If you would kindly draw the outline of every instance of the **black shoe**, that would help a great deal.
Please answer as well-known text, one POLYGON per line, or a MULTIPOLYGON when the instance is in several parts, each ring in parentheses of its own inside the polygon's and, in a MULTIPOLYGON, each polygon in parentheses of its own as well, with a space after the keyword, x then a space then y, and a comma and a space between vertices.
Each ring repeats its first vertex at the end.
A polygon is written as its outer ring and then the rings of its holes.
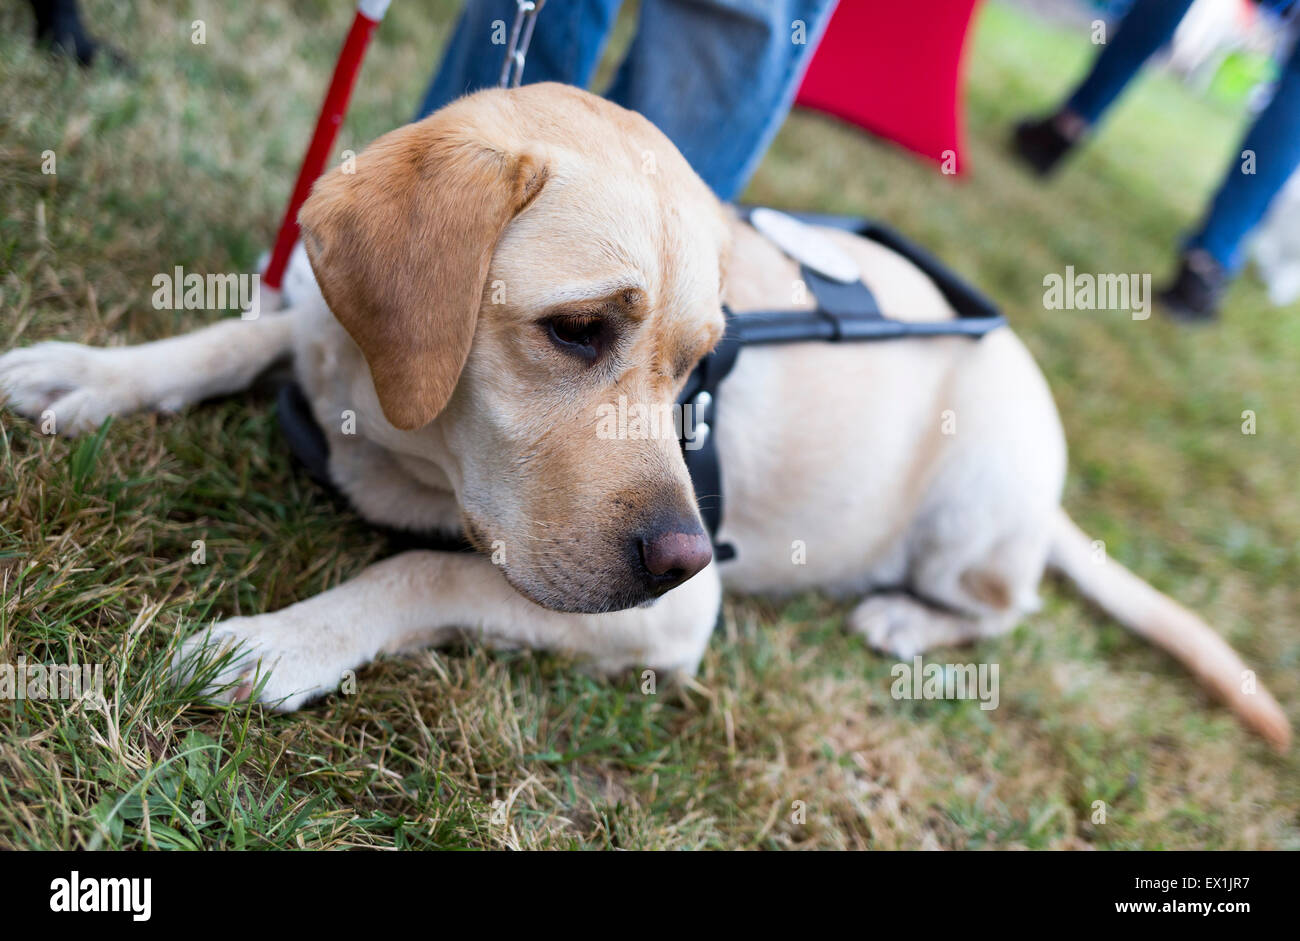
POLYGON ((1169 286, 1157 293, 1158 300, 1162 303, 1165 313, 1172 319, 1186 323, 1208 323, 1217 319, 1219 302, 1229 280, 1228 271, 1204 250, 1193 250, 1183 256, 1177 276, 1169 286))
POLYGON ((54 53, 74 59, 83 67, 90 67, 98 57, 106 58, 116 69, 130 71, 129 61, 119 50, 90 36, 85 30, 81 22, 76 0, 31 0, 36 19, 36 42, 54 53))
POLYGON ((1083 119, 1069 112, 1059 112, 1046 118, 1022 122, 1015 127, 1012 139, 1013 151, 1039 175, 1046 176, 1054 170, 1059 162, 1071 149, 1088 127, 1083 119))

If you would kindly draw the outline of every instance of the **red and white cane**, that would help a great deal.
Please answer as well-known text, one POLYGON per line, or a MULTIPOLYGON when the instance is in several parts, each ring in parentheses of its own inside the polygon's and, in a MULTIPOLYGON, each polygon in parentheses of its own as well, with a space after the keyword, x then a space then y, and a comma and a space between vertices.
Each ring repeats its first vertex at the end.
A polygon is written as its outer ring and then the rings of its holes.
POLYGON ((391 0, 359 0, 353 23, 342 48, 309 145, 282 220, 274 246, 262 278, 263 287, 275 293, 268 298, 271 310, 277 306, 285 272, 293 247, 299 236, 298 213, 314 182, 322 173, 345 115, 350 97, 362 64, 365 52, 375 28, 383 18, 391 0))

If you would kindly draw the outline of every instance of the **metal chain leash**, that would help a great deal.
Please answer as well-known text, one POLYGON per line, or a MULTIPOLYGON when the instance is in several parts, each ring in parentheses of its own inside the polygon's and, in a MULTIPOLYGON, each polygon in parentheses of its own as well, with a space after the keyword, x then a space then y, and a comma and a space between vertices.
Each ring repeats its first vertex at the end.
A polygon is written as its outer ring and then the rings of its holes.
POLYGON ((527 50, 530 44, 537 16, 547 0, 517 0, 517 9, 499 81, 499 88, 518 87, 521 82, 527 50))

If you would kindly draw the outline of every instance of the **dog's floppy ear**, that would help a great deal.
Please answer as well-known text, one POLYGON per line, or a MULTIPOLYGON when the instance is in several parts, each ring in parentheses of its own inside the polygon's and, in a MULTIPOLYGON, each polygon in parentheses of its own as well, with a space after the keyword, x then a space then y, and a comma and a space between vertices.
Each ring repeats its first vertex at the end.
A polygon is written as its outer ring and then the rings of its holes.
POLYGON ((468 355, 492 255, 505 226, 542 190, 548 170, 541 158, 491 147, 474 136, 471 123, 442 112, 380 137, 357 157, 354 174, 337 169, 319 179, 299 215, 306 249, 326 303, 363 352, 385 416, 397 429, 417 429, 436 417, 451 396, 468 355))

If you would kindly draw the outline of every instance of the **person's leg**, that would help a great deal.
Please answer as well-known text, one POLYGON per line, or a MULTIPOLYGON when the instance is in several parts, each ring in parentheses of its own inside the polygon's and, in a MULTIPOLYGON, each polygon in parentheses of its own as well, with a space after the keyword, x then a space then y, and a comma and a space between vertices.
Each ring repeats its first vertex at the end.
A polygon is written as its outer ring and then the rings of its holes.
POLYGON ((1241 247, 1245 237, 1262 219, 1273 199, 1300 164, 1300 43, 1297 43, 1283 71, 1273 98, 1248 131, 1200 227, 1189 239, 1187 248, 1205 250, 1230 273, 1237 273, 1243 262, 1241 247), (1244 172, 1243 167, 1247 159, 1241 154, 1251 154, 1251 173, 1244 172))
POLYGON ((1088 74, 1067 101, 1064 107, 1090 124, 1095 124, 1151 56, 1171 39, 1178 25, 1190 7, 1193 0, 1137 0, 1106 42, 1088 74))
MULTIPOLYGON (((644 0, 636 36, 608 94, 611 100, 641 113, 661 128, 719 195, 730 199, 743 187, 787 113, 803 73, 836 0, 644 0)), ((540 12, 523 79, 529 82, 552 80, 586 87, 617 15, 619 0, 556 0, 540 12)), ((495 22, 513 23, 514 0, 469 0, 416 117, 423 117, 462 94, 497 83, 504 47, 490 43, 495 22)))
POLYGON ((1045 118, 1024 122, 1017 126, 1014 141, 1017 153, 1040 173, 1049 173, 1090 127, 1096 124, 1153 53, 1171 39, 1179 23, 1191 5, 1192 0, 1137 0, 1106 42, 1086 76, 1060 109, 1045 118))
POLYGON ((1273 98, 1248 131, 1198 229, 1188 238, 1178 277, 1161 297, 1171 314, 1185 320, 1212 318, 1223 288, 1244 262, 1242 247, 1249 232, 1261 221, 1275 197, 1300 164, 1300 43, 1295 45, 1284 68, 1273 98))
MULTIPOLYGON (((620 0, 552 0, 539 13, 527 56, 523 82, 557 81, 585 88, 590 81, 618 12, 620 0)), ((464 94, 497 85, 507 45, 493 40, 508 39, 517 9, 516 0, 467 0, 439 67, 415 116, 418 120, 464 94)))
POLYGON ((646 116, 668 136, 721 199, 733 199, 743 188, 787 114, 804 72, 835 5, 835 0, 642 0, 637 35, 607 94, 610 99, 646 116))

